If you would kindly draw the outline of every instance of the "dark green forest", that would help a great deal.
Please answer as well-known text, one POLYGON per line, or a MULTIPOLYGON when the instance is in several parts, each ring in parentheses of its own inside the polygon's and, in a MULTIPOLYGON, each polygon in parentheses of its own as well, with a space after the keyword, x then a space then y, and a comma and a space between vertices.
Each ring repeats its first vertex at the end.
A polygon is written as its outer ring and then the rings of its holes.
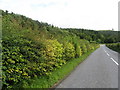
POLYGON ((113 44, 109 43, 111 44, 106 44, 107 47, 115 51, 120 53, 120 43, 111 43, 113 44))
POLYGON ((120 42, 120 40, 118 38, 119 34, 120 36, 120 31, 106 30, 98 30, 100 31, 91 30, 87 29, 89 30, 85 29, 76 29, 70 28, 66 28, 61 30, 65 30, 75 34, 81 39, 84 39, 89 41, 89 42, 104 43, 113 43, 120 42))
POLYGON ((118 31, 97 31, 84 29, 66 28, 61 28, 55 27, 55 26, 44 22, 40 22, 36 20, 32 20, 32 19, 22 15, 11 13, 10 12, 1 10, 2 14, 2 25, 2 76, 3 88, 5 88, 24 87, 25 83, 30 85, 30 79, 36 78, 39 77, 48 76, 54 71, 58 68, 60 68, 64 65, 68 63, 74 58, 80 58, 88 52, 94 50, 98 48, 100 43, 113 43, 120 42, 120 40, 118 40, 118 31))

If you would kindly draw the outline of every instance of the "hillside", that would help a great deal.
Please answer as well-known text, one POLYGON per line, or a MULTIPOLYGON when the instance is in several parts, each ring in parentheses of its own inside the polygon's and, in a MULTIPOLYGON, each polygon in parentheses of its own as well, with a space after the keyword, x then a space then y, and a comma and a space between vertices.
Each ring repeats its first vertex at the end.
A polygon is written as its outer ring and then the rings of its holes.
POLYGON ((100 46, 96 43, 105 43, 118 42, 117 35, 118 32, 112 31, 103 31, 101 32, 92 30, 76 29, 62 29, 54 26, 47 23, 40 22, 24 16, 22 15, 12 13, 8 13, 8 11, 2 11, 2 47, 3 54, 2 57, 2 62, 3 68, 2 66, 3 75, 2 79, 3 83, 3 88, 7 88, 22 87, 27 84, 30 84, 30 80, 37 77, 49 76, 50 74, 58 68, 60 68, 64 65, 71 61, 74 58, 79 58, 83 55, 84 55, 90 51, 94 50, 100 46))
POLYGON ((92 41, 99 43, 115 43, 120 41, 118 38, 118 37, 120 33, 119 34, 120 31, 112 31, 108 30, 98 31, 83 29, 79 29, 67 28, 62 30, 66 30, 77 35, 79 38, 89 40, 87 41, 94 42, 92 41))

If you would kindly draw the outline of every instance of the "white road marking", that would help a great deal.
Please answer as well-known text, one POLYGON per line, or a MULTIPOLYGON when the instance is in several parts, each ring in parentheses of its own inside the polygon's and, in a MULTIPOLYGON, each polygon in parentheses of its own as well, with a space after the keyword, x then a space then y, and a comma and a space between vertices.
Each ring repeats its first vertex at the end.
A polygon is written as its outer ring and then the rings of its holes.
POLYGON ((106 52, 105 49, 104 51, 106 52))
POLYGON ((107 55, 110 56, 105 50, 104 50, 107 55))
MULTIPOLYGON (((109 58, 117 65, 119 65, 113 58, 109 58)), ((104 50, 107 55, 110 56, 105 50, 104 50)))
POLYGON ((112 58, 111 58, 114 63, 118 65, 120 65, 112 58))
POLYGON ((110 56, 108 53, 106 54, 109 56, 110 56))

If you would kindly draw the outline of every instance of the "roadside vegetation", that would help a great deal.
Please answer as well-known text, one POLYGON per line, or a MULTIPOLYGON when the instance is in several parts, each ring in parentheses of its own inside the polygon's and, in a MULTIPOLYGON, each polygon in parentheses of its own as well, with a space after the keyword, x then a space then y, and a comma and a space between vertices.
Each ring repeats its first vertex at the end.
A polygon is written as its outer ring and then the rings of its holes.
POLYGON ((55 84, 57 81, 61 79, 69 73, 82 61, 93 51, 97 48, 99 47, 99 43, 103 43, 107 42, 105 36, 108 35, 108 43, 113 42, 118 42, 117 38, 115 35, 111 41, 111 35, 113 32, 114 34, 118 33, 113 31, 111 32, 107 31, 106 34, 101 32, 104 32, 102 31, 98 32, 98 31, 79 29, 62 29, 49 24, 37 21, 30 18, 25 17, 25 16, 12 13, 8 13, 8 11, 2 11, 2 63, 2 77, 3 89, 10 88, 20 87, 27 88, 48 88, 55 84), (36 83, 41 83, 37 87, 36 83))
POLYGON ((120 43, 114 43, 110 44, 106 44, 107 47, 111 49, 120 53, 120 43))
MULTIPOLYGON (((24 88, 55 88, 58 83, 62 81, 61 80, 68 76, 71 72, 72 71, 76 68, 77 64, 78 65, 88 57, 95 49, 91 51, 90 51, 83 55, 79 58, 75 58, 70 60, 70 61, 63 65, 59 68, 55 68, 57 69, 50 73, 52 74, 49 75, 40 77, 34 78, 28 81, 23 81, 26 82, 30 82, 28 83, 23 83, 25 84, 21 85, 21 82, 19 86, 23 86, 21 87, 24 88)), ((15 87, 13 88, 17 88, 19 87, 15 87)))

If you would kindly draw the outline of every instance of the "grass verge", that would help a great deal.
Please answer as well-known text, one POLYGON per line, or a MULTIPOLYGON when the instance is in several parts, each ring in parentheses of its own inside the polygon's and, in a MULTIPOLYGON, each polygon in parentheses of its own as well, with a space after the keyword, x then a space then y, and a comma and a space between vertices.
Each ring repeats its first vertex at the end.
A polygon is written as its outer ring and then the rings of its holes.
POLYGON ((94 51, 96 50, 93 50, 83 55, 79 58, 77 58, 73 59, 68 62, 66 63, 68 64, 63 65, 61 68, 57 69, 50 74, 52 75, 46 76, 38 77, 31 80, 30 79, 28 83, 24 82, 23 87, 24 88, 49 88, 53 87, 57 84, 67 76, 72 72, 70 71, 73 71, 76 67, 77 66, 83 61, 94 51))

